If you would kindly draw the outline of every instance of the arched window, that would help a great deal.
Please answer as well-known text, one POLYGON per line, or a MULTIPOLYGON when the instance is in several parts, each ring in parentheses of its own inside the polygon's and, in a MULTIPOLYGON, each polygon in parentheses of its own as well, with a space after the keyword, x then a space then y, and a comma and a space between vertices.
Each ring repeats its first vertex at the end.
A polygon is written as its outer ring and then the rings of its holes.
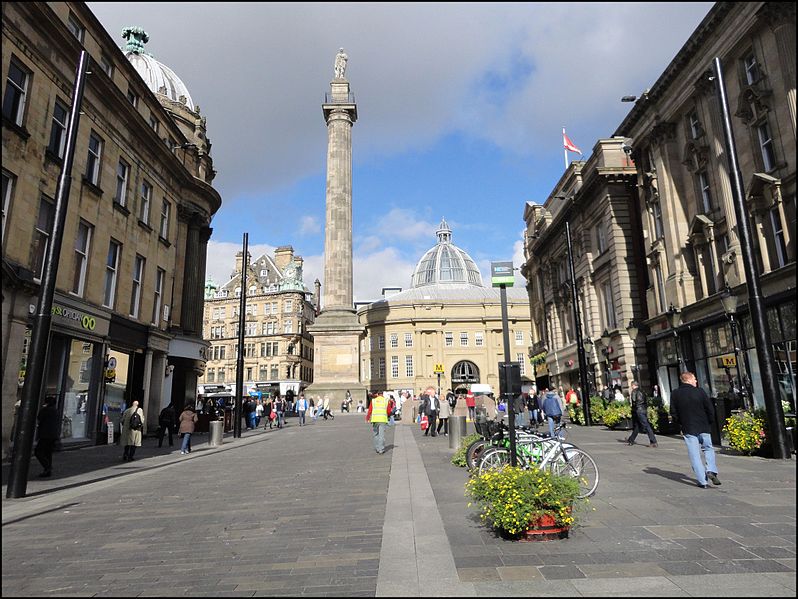
POLYGON ((452 384, 469 383, 478 383, 480 379, 479 376, 479 369, 475 364, 469 361, 462 361, 455 364, 452 370, 451 377, 452 384))

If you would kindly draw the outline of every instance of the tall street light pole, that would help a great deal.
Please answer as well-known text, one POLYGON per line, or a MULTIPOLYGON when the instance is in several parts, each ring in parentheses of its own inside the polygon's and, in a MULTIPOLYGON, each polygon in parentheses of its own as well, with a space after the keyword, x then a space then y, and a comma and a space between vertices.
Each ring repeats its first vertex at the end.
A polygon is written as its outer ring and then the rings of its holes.
POLYGON ((580 376, 580 382, 582 390, 582 404, 585 426, 592 425, 588 398, 585 396, 588 391, 587 366, 585 351, 583 345, 581 316, 579 307, 572 247, 572 243, 570 229, 570 224, 567 219, 565 222, 570 279, 572 306, 576 330, 577 341, 577 348, 580 376))
POLYGON ((491 262, 492 286, 500 288, 500 296, 504 352, 504 362, 500 366, 506 402, 506 411, 508 418, 510 449, 510 464, 515 467, 517 463, 515 429, 515 420, 514 399, 512 395, 512 382, 510 356, 509 333, 506 287, 513 284, 514 280, 512 262, 491 262))
POLYGON ((716 57, 713 62, 714 75, 722 113, 722 119, 729 165, 729 173, 732 178, 732 195, 748 293, 748 301, 757 356, 764 395, 764 400, 773 450, 773 457, 779 459, 791 459, 787 440, 783 410, 780 402, 774 365, 775 363, 763 299, 760 288, 758 268, 754 260, 753 244, 749 226, 747 211, 744 204, 744 187, 738 162, 737 153, 720 59, 716 57))
POLYGON ((38 404, 44 379, 46 358, 52 318, 52 308, 71 186, 75 147, 80 117, 86 76, 88 72, 89 54, 84 49, 80 54, 72 96, 71 110, 67 127, 64 160, 58 183, 53 227, 45 258, 37 308, 33 323, 23 398, 20 404, 6 496, 10 498, 25 498, 30 460, 34 437, 38 404))
POLYGON ((242 432, 241 427, 244 368, 244 350, 245 320, 247 285, 247 270, 249 265, 248 256, 248 233, 243 233, 243 248, 242 269, 240 282, 241 287, 238 325, 239 323, 238 340, 238 354, 236 364, 236 392, 234 408, 234 437, 241 437, 242 432))

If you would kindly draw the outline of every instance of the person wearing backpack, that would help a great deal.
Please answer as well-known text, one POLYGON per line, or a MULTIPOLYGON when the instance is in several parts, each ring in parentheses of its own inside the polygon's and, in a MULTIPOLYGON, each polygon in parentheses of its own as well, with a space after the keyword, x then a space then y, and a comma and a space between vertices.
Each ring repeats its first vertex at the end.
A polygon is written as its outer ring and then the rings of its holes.
POLYGON ((136 448, 141 446, 144 421, 144 415, 143 411, 139 406, 139 401, 133 400, 131 407, 123 412, 121 423, 121 442, 124 446, 123 461, 133 461, 136 448))

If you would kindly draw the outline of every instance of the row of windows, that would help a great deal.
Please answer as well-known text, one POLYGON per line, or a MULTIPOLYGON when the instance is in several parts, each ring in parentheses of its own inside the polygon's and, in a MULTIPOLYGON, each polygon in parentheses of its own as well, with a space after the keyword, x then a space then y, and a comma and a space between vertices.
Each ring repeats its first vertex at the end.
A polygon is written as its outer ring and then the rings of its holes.
MULTIPOLYGON (((224 320, 227 316, 227 306, 213 307, 210 312, 212 320, 224 320)), ((277 301, 262 303, 263 311, 263 315, 275 315, 279 314, 277 301)), ((259 304, 248 304, 244 307, 246 316, 258 316, 259 304)), ((287 299, 283 301, 283 313, 294 313, 294 303, 292 299, 287 299)), ((240 312, 239 306, 231 306, 232 317, 237 317, 240 312)), ((302 302, 297 302, 296 311, 301 313, 303 306, 302 302)))
MULTIPOLYGON (((374 342, 375 336, 377 341, 377 350, 385 350, 385 335, 371 335, 368 340, 369 344, 369 350, 374 350, 374 342)), ((474 347, 485 347, 485 336, 484 332, 474 332, 474 347)), ((461 332, 459 335, 459 347, 468 347, 470 342, 470 336, 468 332, 461 332)), ((444 343, 446 347, 454 347, 454 333, 448 331, 444 333, 444 343)), ((514 331, 515 345, 524 345, 524 331, 514 331)), ((390 348, 399 348, 399 334, 393 333, 389 338, 390 348)), ((409 348, 413 347, 413 333, 404 333, 404 347, 409 348)))
MULTIPOLYGON (((383 356, 377 359, 370 358, 368 362, 368 370, 364 373, 366 378, 377 378, 381 379, 385 378, 386 372, 386 360, 383 356)), ((412 355, 406 355, 404 362, 405 367, 404 372, 404 377, 414 377, 414 360, 412 355)), ((391 378, 399 378, 400 375, 399 356, 391 356, 391 378)))
MULTIPOLYGON (((245 322, 245 336, 273 335, 280 334, 294 334, 294 320, 290 319, 282 321, 282 330, 279 330, 278 323, 273 321, 261 323, 255 322, 245 322)), ((239 323, 234 323, 230 325, 215 325, 211 326, 206 329, 206 337, 213 339, 221 339, 231 337, 237 337, 239 333, 239 323)), ((301 333, 302 323, 300 323, 297 332, 301 333)))
MULTIPOLYGON (((280 343, 276 341, 260 343, 248 342, 244 344, 244 353, 246 358, 261 357, 270 357, 279 355, 280 343)), ((208 360, 226 360, 228 353, 226 345, 212 345, 209 349, 208 360)), ((309 360, 313 360, 313 352, 312 347, 303 343, 299 344, 300 351, 299 353, 302 358, 309 360)), ((294 355, 296 350, 296 343, 288 343, 286 346, 286 355, 294 355)), ((236 344, 231 347, 231 359, 237 359, 238 355, 238 348, 236 344)))
MULTIPOLYGON (((84 298, 91 259, 91 246, 94 239, 94 226, 81 218, 78 224, 73 250, 72 262, 66 264, 71 270, 71 283, 70 294, 84 298)), ((46 255, 51 241, 51 236, 54 224, 55 206, 52 200, 44 196, 40 200, 32 246, 32 269, 36 282, 40 281, 43 275, 46 255)), ((102 305, 115 310, 117 305, 117 288, 122 250, 122 244, 111 237, 105 262, 102 305)), ((136 319, 140 319, 141 297, 146 271, 146 258, 137 253, 133 260, 131 271, 132 286, 129 307, 129 315, 136 319)), ((157 327, 160 323, 162 301, 166 273, 164 269, 156 267, 154 292, 150 322, 157 327)), ((14 177, 4 171, 2 175, 3 215, 3 229, 14 177)))
MULTIPOLYGON (((254 377, 257 373, 259 381, 278 380, 280 376, 279 365, 261 365, 258 367, 245 367, 245 381, 251 381, 256 380, 254 377)), ((227 370, 224 366, 217 368, 208 368, 205 373, 205 382, 210 383, 223 383, 227 381, 227 370)), ((309 381, 312 379, 312 369, 303 366, 299 370, 302 380, 309 381)), ((291 365, 286 365, 284 372, 285 378, 293 378, 296 371, 295 367, 291 365)), ((235 369, 231 369, 231 377, 234 377, 235 369)))

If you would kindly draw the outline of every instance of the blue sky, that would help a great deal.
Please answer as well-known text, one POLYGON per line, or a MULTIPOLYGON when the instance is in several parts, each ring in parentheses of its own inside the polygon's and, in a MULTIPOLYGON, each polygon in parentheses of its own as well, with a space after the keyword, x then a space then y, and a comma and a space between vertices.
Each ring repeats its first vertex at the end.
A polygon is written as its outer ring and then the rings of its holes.
POLYGON ((639 93, 653 84, 713 4, 701 3, 348 4, 210 3, 88 3, 120 47, 122 26, 141 25, 151 36, 146 49, 181 76, 206 118, 223 206, 213 220, 214 233, 209 246, 208 274, 220 283, 227 279, 246 230, 254 256, 289 243, 305 260, 305 282, 310 289, 315 278, 323 279, 326 131, 321 109, 337 48, 344 47, 349 57, 347 76, 357 100, 359 119, 353 130, 354 289, 356 302, 378 298, 382 286, 408 286, 415 263, 435 241, 434 231, 443 216, 453 228, 453 241, 473 257, 487 278, 490 260, 520 260, 524 202, 544 200, 563 173, 562 126, 587 157, 598 138, 610 136, 632 105, 620 103, 620 96, 639 93))

